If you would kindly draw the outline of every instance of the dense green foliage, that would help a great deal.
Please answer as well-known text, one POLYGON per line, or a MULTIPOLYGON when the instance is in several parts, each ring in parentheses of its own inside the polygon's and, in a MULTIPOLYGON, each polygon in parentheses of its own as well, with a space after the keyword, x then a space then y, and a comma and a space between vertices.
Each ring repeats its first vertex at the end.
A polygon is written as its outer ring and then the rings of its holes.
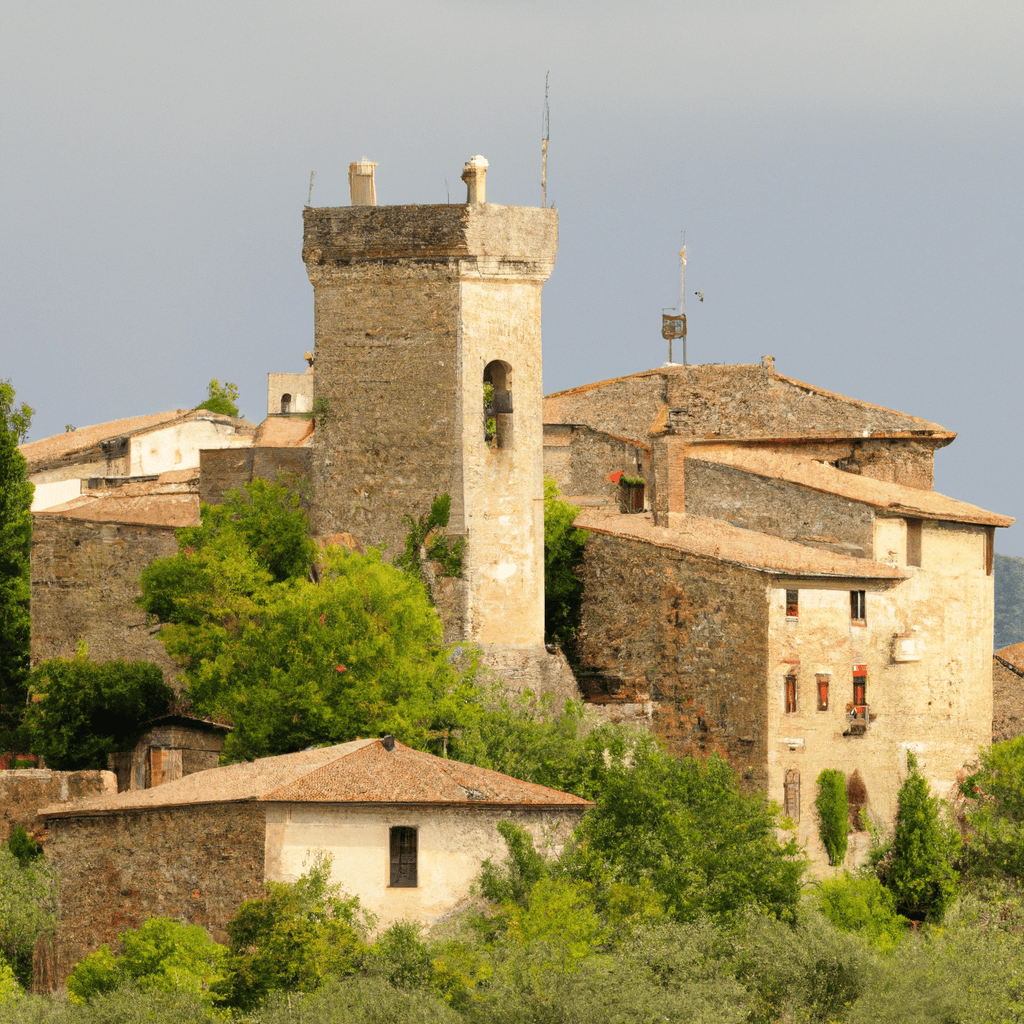
POLYGON ((943 818, 938 799, 930 795, 928 784, 919 771, 915 754, 907 751, 907 775, 899 791, 895 829, 891 844, 882 854, 877 865, 878 877, 895 896, 897 912, 913 920, 941 921, 945 911, 955 897, 958 876, 953 864, 960 850, 960 837, 954 826, 943 818))
POLYGON ((330 860, 318 860, 295 884, 268 882, 266 899, 245 901, 227 928, 230 939, 230 954, 226 963, 231 975, 223 990, 230 1005, 248 1009, 261 1005, 271 991, 313 991, 328 977, 352 973, 360 962, 364 949, 365 920, 359 911, 358 899, 344 896, 330 881, 330 860))
POLYGON ((905 937, 907 920, 896 912, 894 895, 874 876, 855 877, 846 871, 839 875, 821 880, 816 886, 814 894, 817 907, 832 924, 844 931, 859 933, 871 946, 884 952, 891 951, 905 937))
POLYGON ((462 536, 453 540, 443 533, 449 522, 451 499, 447 493, 435 498, 429 511, 423 514, 417 519, 410 515, 402 517, 409 530, 406 540, 405 550, 394 559, 394 566, 423 580, 423 562, 428 561, 435 563, 438 576, 461 577, 463 559, 466 541, 462 536))
POLYGON ((996 650, 1018 643, 1024 642, 1024 558, 995 554, 993 567, 995 598, 994 648, 996 650))
POLYGON ((5 844, 0 844, 0 958, 8 964, 23 987, 31 983, 32 975, 32 953, 36 940, 41 936, 51 933, 56 923, 57 877, 54 868, 43 858, 30 858, 23 863, 5 844))
POLYGON ((42 855, 42 846, 29 836, 23 827, 17 826, 12 832, 7 842, 8 850, 17 860, 22 868, 28 868, 32 862, 42 855))
POLYGON ((305 517, 288 488, 257 481, 219 507, 202 505, 202 526, 179 532, 179 554, 153 563, 142 575, 143 606, 166 624, 159 634, 168 652, 181 662, 193 707, 201 713, 226 718, 235 726, 224 751, 231 760, 285 753, 317 743, 338 742, 389 731, 405 742, 424 747, 430 735, 460 726, 474 697, 472 659, 453 659, 441 643, 442 627, 421 582, 384 563, 376 550, 362 556, 341 548, 317 551, 305 536, 305 517), (316 573, 309 571, 315 553, 316 573))
POLYGON ((129 929, 118 935, 119 953, 115 954, 106 944, 77 964, 67 980, 69 999, 74 1003, 86 1003, 101 995, 122 988, 133 988, 141 991, 178 992, 193 993, 210 1006, 214 1003, 213 987, 225 978, 224 963, 228 950, 212 940, 204 928, 194 925, 185 925, 165 917, 148 919, 139 929, 129 929))
POLYGON ((0 380, 0 752, 20 746, 19 727, 25 707, 29 669, 30 641, 29 595, 30 591, 30 551, 32 520, 29 511, 35 487, 26 480, 26 462, 17 445, 26 438, 34 410, 24 404, 16 405, 15 392, 9 380, 0 380))
POLYGON ((1024 736, 996 744, 982 751, 978 770, 964 781, 965 811, 969 829, 963 857, 966 874, 972 878, 1001 878, 1024 879, 1024 736))
POLYGON ((132 749, 152 719, 166 713, 175 694, 164 681, 161 669, 153 663, 116 661, 97 663, 90 661, 84 648, 72 659, 54 659, 42 663, 31 673, 29 683, 31 698, 25 713, 25 727, 34 751, 43 755, 49 767, 59 770, 107 769, 107 753, 132 749))
POLYGON ((583 585, 575 570, 582 559, 587 532, 576 528, 572 524, 580 509, 561 500, 556 482, 547 476, 544 481, 545 563, 545 638, 548 643, 562 645, 571 658, 575 652, 575 641, 579 625, 583 585))
POLYGON ((239 411, 237 407, 238 389, 234 383, 225 382, 222 386, 218 379, 211 379, 207 389, 208 393, 207 398, 203 403, 199 404, 196 408, 234 417, 239 417, 239 411))
POLYGON ((848 820, 849 812, 845 776, 843 772, 832 769, 825 769, 819 775, 817 781, 817 796, 815 802, 818 819, 818 827, 819 835, 828 855, 830 865, 843 864, 847 850, 849 825, 848 820))

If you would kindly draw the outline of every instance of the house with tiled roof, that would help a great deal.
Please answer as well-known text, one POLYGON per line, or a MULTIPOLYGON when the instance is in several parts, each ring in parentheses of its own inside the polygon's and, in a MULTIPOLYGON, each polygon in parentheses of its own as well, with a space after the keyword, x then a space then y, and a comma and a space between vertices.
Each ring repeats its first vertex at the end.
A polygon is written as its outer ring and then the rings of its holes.
POLYGON ((607 717, 642 721, 680 755, 724 755, 752 786, 780 802, 820 869, 827 863, 814 816, 815 780, 826 767, 846 774, 854 860, 867 848, 866 817, 891 825, 908 750, 913 750, 934 791, 944 797, 993 733, 993 537, 1015 520, 937 493, 932 486, 934 453, 956 436, 938 424, 832 393, 779 374, 768 356, 759 366, 669 366, 548 396, 545 400, 545 468, 580 511, 575 525, 590 531, 580 575, 585 583, 575 671, 586 700, 607 717))
POLYGON ((332 857, 331 878, 376 916, 381 928, 401 919, 433 923, 466 904, 483 859, 502 860, 507 850, 495 826, 504 819, 518 822, 533 836, 536 848, 556 854, 591 804, 579 797, 419 751, 387 738, 361 740, 197 772, 155 788, 134 790, 43 808, 38 819, 46 828, 45 852, 60 873, 58 923, 53 947, 36 960, 45 988, 61 985, 74 964, 125 929, 160 914, 206 927, 217 941, 226 941, 225 927, 243 900, 262 896, 265 881, 295 881, 322 853, 332 857))

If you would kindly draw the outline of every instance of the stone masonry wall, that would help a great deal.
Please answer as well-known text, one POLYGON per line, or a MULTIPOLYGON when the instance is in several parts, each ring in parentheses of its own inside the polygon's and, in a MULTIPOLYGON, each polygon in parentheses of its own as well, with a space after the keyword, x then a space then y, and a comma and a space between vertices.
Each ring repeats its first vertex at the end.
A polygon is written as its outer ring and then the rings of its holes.
POLYGON ((209 504, 221 504, 229 491, 242 489, 243 485, 259 478, 271 482, 296 483, 300 485, 309 478, 312 452, 311 448, 283 447, 251 447, 243 450, 222 449, 204 450, 200 451, 200 501, 209 504))
POLYGON ((685 459, 685 510, 687 514, 724 520, 734 526, 776 536, 809 546, 861 558, 872 558, 874 542, 874 511, 866 505, 773 478, 767 478, 732 467, 701 461, 698 454, 685 459))
POLYGON ((226 925, 243 901, 264 895, 265 809, 253 802, 163 809, 114 815, 50 819, 44 850, 61 874, 57 933, 52 951, 41 943, 36 952, 36 989, 49 992, 63 986, 73 965, 105 943, 115 943, 119 931, 139 926, 149 917, 162 915, 205 927, 216 941, 227 942, 226 925))
POLYGON ((39 809, 45 806, 117 792, 116 778, 111 772, 91 771, 62 772, 45 769, 0 770, 0 842, 5 842, 16 828, 21 827, 31 834, 37 827, 36 815, 39 809))
POLYGON ((80 637, 88 644, 90 656, 98 662, 117 659, 153 661, 161 666, 168 682, 172 684, 178 670, 147 622, 146 613, 135 604, 141 593, 139 582, 141 571, 157 558, 171 556, 178 551, 174 528, 69 519, 57 515, 35 514, 31 552, 32 665, 56 657, 73 657, 80 637))
POLYGON ((993 712, 992 743, 1007 740, 1024 734, 1024 674, 1007 661, 997 656, 993 656, 993 712))
POLYGON ((765 688, 767 645, 767 589, 759 573, 751 570, 594 532, 587 542, 582 570, 584 589, 577 677, 589 703, 652 703, 652 728, 677 755, 705 756, 715 750, 727 758, 752 788, 764 788, 766 780, 765 688))

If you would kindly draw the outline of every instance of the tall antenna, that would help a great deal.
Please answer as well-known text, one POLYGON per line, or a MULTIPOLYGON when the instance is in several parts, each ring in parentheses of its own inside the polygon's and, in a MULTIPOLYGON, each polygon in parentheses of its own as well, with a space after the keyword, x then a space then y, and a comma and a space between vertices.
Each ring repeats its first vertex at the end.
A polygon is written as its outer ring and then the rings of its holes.
POLYGON ((307 203, 307 206, 311 205, 311 196, 315 179, 316 174, 315 170, 311 171, 309 186, 309 191, 307 203))
POLYGON ((680 297, 678 306, 671 309, 663 308, 662 323, 662 337, 668 341, 668 363, 673 363, 672 343, 674 339, 683 338, 683 365, 687 365, 687 325, 685 305, 686 294, 685 289, 685 270, 687 261, 685 239, 685 231, 682 231, 682 245, 679 253, 680 267, 680 297), (680 311, 675 315, 675 309, 680 311))
POLYGON ((542 122, 542 208, 546 208, 547 192, 547 158, 550 133, 550 120, 548 96, 548 86, 550 71, 547 71, 545 81, 545 102, 542 122))

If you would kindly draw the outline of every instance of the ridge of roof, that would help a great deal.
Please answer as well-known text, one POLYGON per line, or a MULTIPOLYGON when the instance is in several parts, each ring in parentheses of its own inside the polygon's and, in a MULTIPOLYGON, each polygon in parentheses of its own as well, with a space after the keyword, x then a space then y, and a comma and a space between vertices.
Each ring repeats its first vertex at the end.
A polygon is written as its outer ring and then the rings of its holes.
POLYGON ((116 491, 104 491, 94 495, 80 495, 60 505, 32 513, 34 517, 49 517, 130 525, 145 525, 178 529, 187 526, 198 526, 200 522, 200 505, 198 493, 190 491, 149 494, 120 494, 116 491))
POLYGON ((589 807, 591 803, 578 797, 464 763, 436 757, 396 742, 389 752, 380 739, 367 739, 216 768, 192 774, 152 789, 127 792, 42 808, 39 818, 75 817, 85 815, 104 815, 155 808, 236 802, 450 805, 482 806, 589 807))
POLYGON ((685 458, 734 468, 767 478, 783 480, 822 493, 832 494, 872 506, 887 513, 923 519, 960 522, 1009 528, 1014 519, 935 492, 844 471, 816 460, 789 453, 770 452, 758 448, 724 446, 701 446, 685 453, 685 458))
POLYGON ((573 522, 577 528, 649 544, 662 548, 714 559, 777 575, 812 578, 867 579, 893 582, 905 579, 908 574, 899 567, 807 546, 775 536, 741 528, 717 519, 680 514, 674 516, 671 526, 655 526, 650 513, 626 514, 607 508, 585 507, 573 522))

